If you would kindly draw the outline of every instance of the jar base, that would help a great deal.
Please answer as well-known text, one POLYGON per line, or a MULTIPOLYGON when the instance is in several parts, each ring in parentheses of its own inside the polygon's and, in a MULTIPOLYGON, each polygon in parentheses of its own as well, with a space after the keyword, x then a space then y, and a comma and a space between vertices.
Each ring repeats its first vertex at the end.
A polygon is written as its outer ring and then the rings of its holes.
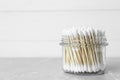
POLYGON ((101 71, 93 72, 72 72, 63 70, 65 71, 63 72, 70 74, 83 75, 101 75, 105 73, 105 71, 99 70, 101 71))

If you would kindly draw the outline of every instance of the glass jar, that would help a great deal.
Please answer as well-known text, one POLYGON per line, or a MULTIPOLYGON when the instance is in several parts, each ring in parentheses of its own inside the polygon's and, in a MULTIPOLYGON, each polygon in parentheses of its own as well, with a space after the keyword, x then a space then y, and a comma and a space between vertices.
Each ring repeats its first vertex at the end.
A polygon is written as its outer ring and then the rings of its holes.
POLYGON ((96 41, 97 42, 93 42, 89 40, 89 42, 80 40, 72 40, 72 42, 67 39, 65 35, 64 37, 63 35, 62 40, 60 44, 62 47, 63 66, 63 70, 66 72, 71 73, 86 73, 90 74, 88 73, 92 74, 90 73, 100 74, 104 73, 106 65, 106 47, 108 44, 106 40, 102 40, 98 42, 96 41))

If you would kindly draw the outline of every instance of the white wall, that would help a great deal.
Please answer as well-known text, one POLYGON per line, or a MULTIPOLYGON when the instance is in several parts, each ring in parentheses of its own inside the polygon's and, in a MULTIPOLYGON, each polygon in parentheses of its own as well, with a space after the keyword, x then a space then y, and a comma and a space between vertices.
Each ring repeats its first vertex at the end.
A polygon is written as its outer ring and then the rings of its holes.
POLYGON ((100 28, 106 30, 107 37, 108 39, 109 45, 107 48, 107 56, 110 57, 120 57, 120 52, 119 54, 120 46, 120 41, 119 43, 120 38, 119 33, 120 35, 120 4, 120 0, 98 0, 100 1, 92 0, 0 0, 0 57, 60 57, 61 55, 61 48, 59 45, 62 29, 67 28, 75 26, 91 26, 100 28))

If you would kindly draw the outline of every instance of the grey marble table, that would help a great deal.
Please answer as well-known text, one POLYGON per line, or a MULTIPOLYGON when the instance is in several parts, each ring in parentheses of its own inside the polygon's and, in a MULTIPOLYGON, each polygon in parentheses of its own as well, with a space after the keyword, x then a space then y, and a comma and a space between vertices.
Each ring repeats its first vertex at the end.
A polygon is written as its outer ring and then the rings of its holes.
POLYGON ((118 58, 107 58, 107 66, 105 74, 101 75, 76 75, 65 73, 62 71, 62 66, 60 57, 59 59, 57 58, 0 58, 0 80, 120 80, 120 59, 118 58))

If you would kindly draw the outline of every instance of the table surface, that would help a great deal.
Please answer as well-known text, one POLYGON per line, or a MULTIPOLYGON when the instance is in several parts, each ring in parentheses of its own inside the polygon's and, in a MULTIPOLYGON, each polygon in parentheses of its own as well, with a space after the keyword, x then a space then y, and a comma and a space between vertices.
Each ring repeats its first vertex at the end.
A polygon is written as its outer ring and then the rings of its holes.
POLYGON ((61 61, 62 62, 60 58, 0 58, 0 80, 119 80, 120 78, 120 59, 118 58, 107 58, 107 65, 105 74, 101 75, 80 75, 64 73, 62 69, 62 65, 61 61))

